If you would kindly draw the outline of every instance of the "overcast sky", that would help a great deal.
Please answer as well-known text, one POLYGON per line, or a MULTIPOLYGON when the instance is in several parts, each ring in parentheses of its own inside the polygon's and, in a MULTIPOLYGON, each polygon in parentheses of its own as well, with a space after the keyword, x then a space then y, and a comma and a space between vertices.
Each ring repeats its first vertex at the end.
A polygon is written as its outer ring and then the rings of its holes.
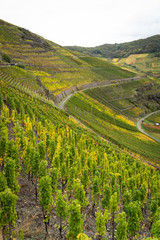
POLYGON ((0 7, 0 18, 11 23, 25 28, 63 46, 69 45, 90 46, 96 46, 107 43, 117 43, 130 41, 148 37, 153 35, 160 34, 160 0, 24 0, 1 0, 0 7))

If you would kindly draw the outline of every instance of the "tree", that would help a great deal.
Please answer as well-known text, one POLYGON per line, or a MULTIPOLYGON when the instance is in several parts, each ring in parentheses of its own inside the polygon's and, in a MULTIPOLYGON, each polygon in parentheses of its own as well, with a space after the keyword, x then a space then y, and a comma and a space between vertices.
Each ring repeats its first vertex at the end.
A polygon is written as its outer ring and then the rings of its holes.
POLYGON ((126 214, 127 213, 123 212, 122 213, 121 212, 116 220, 117 224, 118 222, 117 231, 117 240, 127 240, 127 225, 126 218, 126 214))
POLYGON ((60 237, 62 240, 62 231, 63 227, 62 225, 62 221, 65 220, 68 214, 67 204, 66 200, 66 196, 62 195, 62 194, 61 190, 59 190, 57 191, 56 202, 56 210, 58 217, 59 215, 60 221, 59 231, 60 233, 60 237))
POLYGON ((83 222, 84 222, 82 218, 81 209, 81 207, 78 201, 76 200, 75 199, 69 207, 69 218, 68 222, 69 224, 69 230, 67 234, 68 239, 71 240, 75 240, 80 232, 81 233, 82 233, 83 227, 83 222))
POLYGON ((10 229, 14 226, 16 218, 17 218, 16 209, 15 210, 16 202, 18 197, 13 193, 11 191, 9 188, 7 188, 2 192, 0 192, 0 228, 2 228, 3 236, 4 240, 5 239, 6 231, 7 231, 9 235, 9 239, 11 239, 12 232, 11 230, 13 229, 10 229))
POLYGON ((50 213, 52 209, 53 202, 52 191, 51 184, 51 180, 49 176, 45 176, 41 178, 39 182, 40 194, 39 198, 40 204, 42 207, 43 217, 45 225, 46 234, 48 235, 48 229, 50 217, 50 213))

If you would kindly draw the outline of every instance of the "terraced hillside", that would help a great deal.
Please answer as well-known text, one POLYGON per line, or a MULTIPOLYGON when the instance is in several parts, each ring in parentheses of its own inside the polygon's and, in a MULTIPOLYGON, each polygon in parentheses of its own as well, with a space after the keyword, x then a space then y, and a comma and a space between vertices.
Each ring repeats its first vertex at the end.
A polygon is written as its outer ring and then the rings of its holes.
POLYGON ((67 48, 73 51, 78 51, 82 54, 83 53, 96 57, 101 57, 107 59, 113 63, 114 63, 119 66, 124 67, 127 69, 133 70, 133 71, 145 74, 150 75, 154 77, 159 77, 160 75, 160 58, 159 60, 160 54, 160 35, 156 35, 151 37, 130 42, 118 44, 105 44, 100 46, 89 48, 78 47, 74 46, 73 47, 69 47, 67 48))
POLYGON ((158 113, 152 114, 152 115, 147 117, 143 122, 143 125, 142 125, 145 131, 154 137, 160 140, 160 112, 156 112, 158 113))
MULTIPOLYGON (((159 161, 160 151, 158 143, 138 132, 133 122, 121 114, 122 109, 116 110, 118 104, 125 107, 129 102, 124 101, 129 94, 132 105, 137 103, 139 97, 153 96, 155 92, 155 103, 158 96, 156 90, 159 85, 157 80, 144 79, 136 81, 133 74, 101 59, 70 52, 58 45, 50 42, 26 30, 7 23, 1 20, 0 25, 0 171, 0 239, 22 239, 26 240, 59 239, 78 240, 121 239, 154 240, 159 238, 160 220, 160 165, 159 161), (76 94, 69 102, 67 106, 78 118, 115 142, 121 147, 112 144, 86 128, 66 113, 55 106, 55 97, 67 88, 88 83, 108 81, 110 84, 114 79, 114 84, 104 88, 93 89, 83 93, 76 94), (143 154, 154 161, 149 163, 142 158, 143 154), (114 104, 116 96, 123 99, 124 103, 119 102, 114 104), (141 154, 136 157, 134 152, 141 154), (110 104, 115 108, 114 110, 110 108, 110 104), (134 153, 127 153, 128 149, 134 153), (112 103, 108 103, 108 97, 112 103)), ((145 105, 145 110, 153 110, 156 104, 145 105)), ((154 116, 155 120, 159 116, 154 116)))
POLYGON ((4 74, 9 73, 10 77, 15 78, 15 81, 20 81, 19 85, 23 85, 41 93, 42 94, 49 94, 46 89, 55 96, 66 89, 76 85, 80 85, 92 82, 98 82, 112 78, 122 78, 135 76, 134 74, 118 67, 116 68, 110 63, 105 62, 101 60, 97 60, 98 65, 93 65, 91 61, 84 61, 83 57, 74 54, 68 50, 35 34, 34 34, 27 30, 10 24, 0 20, 0 66, 1 77, 4 74), (103 73, 103 71, 107 72, 108 70, 113 72, 108 75, 103 73), (12 68, 8 70, 7 66, 12 68), (19 68, 24 69, 22 72, 19 68))
POLYGON ((159 160, 160 153, 159 149, 159 143, 139 132, 136 126, 136 123, 139 118, 146 115, 146 114, 160 109, 160 105, 159 96, 160 86, 159 81, 155 80, 145 79, 139 80, 113 84, 108 86, 89 89, 85 91, 77 93, 72 97, 69 100, 66 105, 66 110, 80 120, 100 134, 108 139, 124 148, 126 148, 133 152, 144 156, 155 161, 159 160))
POLYGON ((125 58, 114 58, 110 61, 112 62, 119 66, 124 67, 130 69, 131 69, 136 72, 138 72, 149 75, 155 77, 160 77, 160 60, 158 56, 154 56, 157 54, 151 54, 147 53, 145 54, 132 54, 129 56, 125 58))
MULTIPOLYGON (((41 96, 36 97, 30 93, 25 92, 5 81, 0 81, 0 211, 1 215, 0 222, 0 238, 11 239, 33 239, 37 240, 46 239, 54 239, 56 240, 64 238, 69 240, 82 239, 94 240, 103 238, 108 239, 120 238, 123 236, 127 239, 134 238, 139 239, 148 239, 151 235, 157 237, 156 229, 159 222, 159 215, 160 207, 159 200, 160 190, 159 186, 160 182, 160 176, 159 171, 127 154, 120 149, 108 143, 89 131, 82 128, 65 113, 56 108, 53 103, 44 102, 41 96)), ((135 128, 132 124, 117 116, 115 120, 119 122, 120 125, 124 124, 137 134, 135 128)), ((107 117, 106 110, 102 114, 107 117)))

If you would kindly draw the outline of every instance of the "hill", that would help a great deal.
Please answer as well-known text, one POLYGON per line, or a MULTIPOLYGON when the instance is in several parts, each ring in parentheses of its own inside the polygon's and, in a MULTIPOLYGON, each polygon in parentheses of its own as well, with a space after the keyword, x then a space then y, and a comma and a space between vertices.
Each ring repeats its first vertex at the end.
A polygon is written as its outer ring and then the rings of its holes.
POLYGON ((105 44, 100 46, 87 48, 75 46, 67 46, 67 48, 73 51, 78 51, 82 53, 91 55, 92 56, 100 56, 106 58, 122 58, 127 57, 132 54, 155 53, 155 56, 159 57, 160 55, 160 35, 156 35, 145 39, 142 39, 130 42, 123 43, 117 44, 105 44))
POLYGON ((100 138, 96 135, 81 127, 76 122, 71 120, 67 114, 59 110, 50 102, 44 102, 40 96, 36 97, 32 94, 26 93, 1 80, 0 85, 0 160, 0 209, 1 213, 0 224, 0 238, 11 239, 49 239, 51 238, 56 240, 64 238, 71 239, 76 239, 78 234, 85 233, 85 238, 95 239, 95 236, 115 239, 114 234, 118 237, 121 233, 129 239, 138 234, 141 236, 136 239, 147 239, 152 232, 153 236, 157 236, 153 229, 157 226, 159 209, 159 188, 160 176, 158 171, 100 138), (152 231, 150 231, 151 221, 152 218, 153 223, 152 231), (126 225, 125 230, 121 225, 122 223, 126 225))
POLYGON ((160 63, 159 59, 160 55, 160 35, 156 35, 151 37, 130 42, 123 43, 119 44, 106 44, 99 46, 90 48, 76 47, 78 46, 68 47, 67 48, 73 51, 78 51, 81 53, 96 57, 106 58, 111 62, 126 69, 129 69, 133 71, 153 76, 154 77, 159 77, 160 75, 160 63))
MULTIPOLYGON (((114 79, 116 87, 108 91, 112 94, 121 88, 120 95, 126 91, 130 94, 136 92, 132 85, 135 81, 134 74, 102 59, 72 53, 62 47, 26 30, 0 20, 0 54, 1 58, 0 67, 0 239, 10 240, 15 239, 32 239, 36 240, 49 239, 87 240, 108 239, 151 239, 151 234, 155 238, 159 237, 160 205, 160 186, 159 159, 153 164, 148 165, 146 161, 106 141, 91 131, 83 127, 79 122, 72 118, 64 111, 57 108, 54 103, 56 95, 76 84, 82 85, 86 83, 107 81, 111 84, 114 79), (124 82, 129 84, 127 88, 119 86, 124 82)), ((126 126, 125 133, 128 129, 140 138, 138 144, 142 144, 142 152, 145 142, 150 151, 154 151, 155 157, 159 149, 159 145, 138 132, 134 124, 114 114, 111 109, 104 108, 95 101, 90 99, 91 91, 82 99, 88 101, 86 105, 81 101, 77 102, 87 110, 86 114, 90 121, 99 120, 97 112, 103 116, 103 121, 108 118, 108 125, 112 127, 114 121, 119 123, 117 128, 126 126), (93 110, 95 114, 95 119, 88 113, 93 110)), ((156 82, 143 88, 143 84, 151 80, 139 80, 139 92, 153 91, 158 86, 156 82)), ((131 139, 126 137, 122 143, 131 139)), ((112 134, 119 135, 115 130, 112 134)), ((80 114, 83 118, 84 111, 80 114)), ((123 139, 123 133, 119 136, 123 139)))
POLYGON ((57 44, 47 40, 20 27, 7 23, 0 19, 0 66, 1 64, 0 72, 2 77, 14 85, 18 85, 24 88, 25 87, 31 90, 38 92, 43 95, 52 97, 73 86, 80 85, 92 82, 100 82, 112 78, 112 79, 117 78, 131 77, 135 75, 112 64, 102 60, 97 60, 98 66, 94 65, 88 61, 84 61, 84 59, 57 44), (109 75, 103 73, 103 68, 105 72, 109 69, 113 69, 109 75))

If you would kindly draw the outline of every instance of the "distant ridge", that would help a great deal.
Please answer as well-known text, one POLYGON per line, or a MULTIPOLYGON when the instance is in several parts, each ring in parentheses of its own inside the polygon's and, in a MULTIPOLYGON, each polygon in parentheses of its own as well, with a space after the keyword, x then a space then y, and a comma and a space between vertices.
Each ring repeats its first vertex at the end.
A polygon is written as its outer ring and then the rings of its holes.
POLYGON ((84 48, 86 47, 72 46, 67 46, 65 47, 73 51, 77 51, 85 54, 89 54, 91 56, 96 56, 110 58, 122 58, 127 57, 131 54, 153 53, 156 55, 154 56, 160 56, 160 35, 154 35, 156 36, 152 36, 145 39, 135 40, 135 41, 117 44, 105 44, 95 47, 90 47, 84 48))

